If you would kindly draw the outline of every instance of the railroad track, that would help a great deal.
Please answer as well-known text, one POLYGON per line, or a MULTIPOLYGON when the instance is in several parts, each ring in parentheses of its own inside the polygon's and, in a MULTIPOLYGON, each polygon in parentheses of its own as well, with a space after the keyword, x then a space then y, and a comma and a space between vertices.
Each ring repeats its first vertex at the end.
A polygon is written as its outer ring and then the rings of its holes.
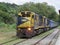
MULTIPOLYGON (((22 44, 23 43, 29 40, 30 41, 32 41, 34 38, 34 41, 37 37, 41 36, 42 37, 38 39, 41 39, 36 41, 38 42, 32 44, 32 45, 36 45, 37 43, 45 38, 53 32, 54 31, 51 32, 46 35, 44 35, 46 34, 42 35, 43 33, 40 35, 33 37, 29 39, 24 39, 13 44, 11 45, 20 45, 20 42, 22 44)), ((1 45, 2 45, 15 41, 20 39, 17 38, 12 40, 11 40, 0 44, 1 45)), ((49 32, 49 31, 48 30, 48 32, 49 32)), ((23 44, 23 45, 24 45, 25 44, 23 44)))
MULTIPOLYGON (((30 40, 28 39, 21 41, 14 44, 12 45, 16 45, 24 42, 25 41, 30 40)), ((41 40, 48 36, 48 35, 43 38, 41 40)), ((38 40, 38 42, 39 42, 39 41, 38 40)), ((35 45, 35 44, 34 43, 34 45, 35 45)))
MULTIPOLYGON (((37 36, 33 37, 33 38, 29 39, 18 42, 13 45, 36 45, 37 43, 38 42, 45 38, 53 32, 50 33, 45 36, 41 38, 38 38, 41 40, 38 41, 37 39, 37 42, 33 44, 28 44, 28 41, 29 43, 32 39, 33 42, 33 39, 36 40, 34 38, 39 37, 37 36), (26 43, 25 44, 25 42, 26 42, 26 43)), ((43 35, 42 34, 42 36, 43 36, 43 35)))
POLYGON ((41 39, 32 45, 54 45, 55 42, 55 43, 60 31, 58 31, 54 33, 54 32, 50 35, 45 38, 41 39), (43 42, 45 42, 43 43, 43 42), (51 38, 51 39, 50 38, 51 38), (50 39, 50 40, 49 40, 50 39), (47 41, 47 42, 46 41, 47 41))
MULTIPOLYGON (((2 45, 15 41, 20 39, 16 38, 11 40, 1 43, 0 45, 2 45)), ((20 41, 21 43, 22 42, 24 41, 28 39, 24 39, 20 41)), ((18 42, 18 43, 19 43, 20 42, 18 42)), ((16 42, 16 44, 17 44, 17 43, 16 42)))
POLYGON ((24 39, 26 40, 23 40, 12 45, 16 45, 25 41, 29 39, 24 39))
POLYGON ((16 38, 11 40, 1 43, 0 45, 6 44, 7 43, 17 40, 19 38, 16 38))
POLYGON ((60 29, 57 34, 53 37, 49 44, 50 45, 55 45, 56 42, 60 32, 60 29))

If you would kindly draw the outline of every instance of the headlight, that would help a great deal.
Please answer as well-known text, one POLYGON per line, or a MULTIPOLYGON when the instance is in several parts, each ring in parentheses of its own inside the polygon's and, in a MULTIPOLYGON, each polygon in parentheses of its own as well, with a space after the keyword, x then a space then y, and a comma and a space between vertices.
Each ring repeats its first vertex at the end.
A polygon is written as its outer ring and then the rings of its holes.
POLYGON ((19 27, 18 30, 21 30, 19 27))
POLYGON ((32 28, 28 28, 29 32, 31 29, 32 28))

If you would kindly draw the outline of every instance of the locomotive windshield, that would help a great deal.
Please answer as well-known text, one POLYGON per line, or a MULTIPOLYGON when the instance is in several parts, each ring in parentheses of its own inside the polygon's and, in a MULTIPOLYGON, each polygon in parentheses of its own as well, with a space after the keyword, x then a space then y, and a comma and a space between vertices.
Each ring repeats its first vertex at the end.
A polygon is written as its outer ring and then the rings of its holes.
POLYGON ((30 17, 31 12, 21 12, 23 18, 24 17, 30 17))
POLYGON ((17 25, 23 24, 24 23, 28 21, 27 17, 30 17, 31 12, 21 12, 21 15, 23 16, 18 16, 18 20, 17 18, 18 22, 17 25))
POLYGON ((18 21, 17 25, 24 23, 28 21, 29 20, 23 17, 19 16, 18 17, 17 19, 18 21))

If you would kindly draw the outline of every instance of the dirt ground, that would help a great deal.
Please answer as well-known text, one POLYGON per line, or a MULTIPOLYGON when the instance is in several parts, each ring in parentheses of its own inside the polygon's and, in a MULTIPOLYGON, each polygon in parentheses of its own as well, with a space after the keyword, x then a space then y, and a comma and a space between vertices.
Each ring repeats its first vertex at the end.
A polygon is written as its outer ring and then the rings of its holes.
POLYGON ((6 37, 2 35, 4 34, 2 33, 0 33, 0 40, 2 40, 6 39, 6 37))
POLYGON ((14 31, 10 32, 0 32, 0 43, 4 42, 15 37, 16 37, 16 32, 12 32, 14 31))

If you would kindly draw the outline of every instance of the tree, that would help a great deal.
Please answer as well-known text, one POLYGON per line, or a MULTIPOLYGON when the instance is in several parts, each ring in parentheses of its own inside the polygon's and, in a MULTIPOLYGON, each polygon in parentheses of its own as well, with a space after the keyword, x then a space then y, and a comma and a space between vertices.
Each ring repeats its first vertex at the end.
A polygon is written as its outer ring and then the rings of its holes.
POLYGON ((52 20, 57 21, 58 15, 56 12, 54 7, 50 5, 49 5, 45 2, 41 3, 37 3, 29 2, 31 3, 26 3, 22 5, 21 5, 19 9, 21 10, 19 11, 26 11, 26 10, 34 12, 40 15, 46 16, 48 18, 52 20), (57 15, 57 19, 56 17, 57 15))
POLYGON ((50 5, 49 6, 46 2, 40 3, 33 3, 33 2, 22 4, 24 5, 19 5, 7 3, 2 2, 4 3, 0 3, 0 21, 6 23, 14 23, 16 21, 13 21, 17 19, 15 18, 20 11, 31 11, 43 16, 45 16, 50 19, 56 21, 58 21, 58 14, 56 12, 54 7, 50 5))

